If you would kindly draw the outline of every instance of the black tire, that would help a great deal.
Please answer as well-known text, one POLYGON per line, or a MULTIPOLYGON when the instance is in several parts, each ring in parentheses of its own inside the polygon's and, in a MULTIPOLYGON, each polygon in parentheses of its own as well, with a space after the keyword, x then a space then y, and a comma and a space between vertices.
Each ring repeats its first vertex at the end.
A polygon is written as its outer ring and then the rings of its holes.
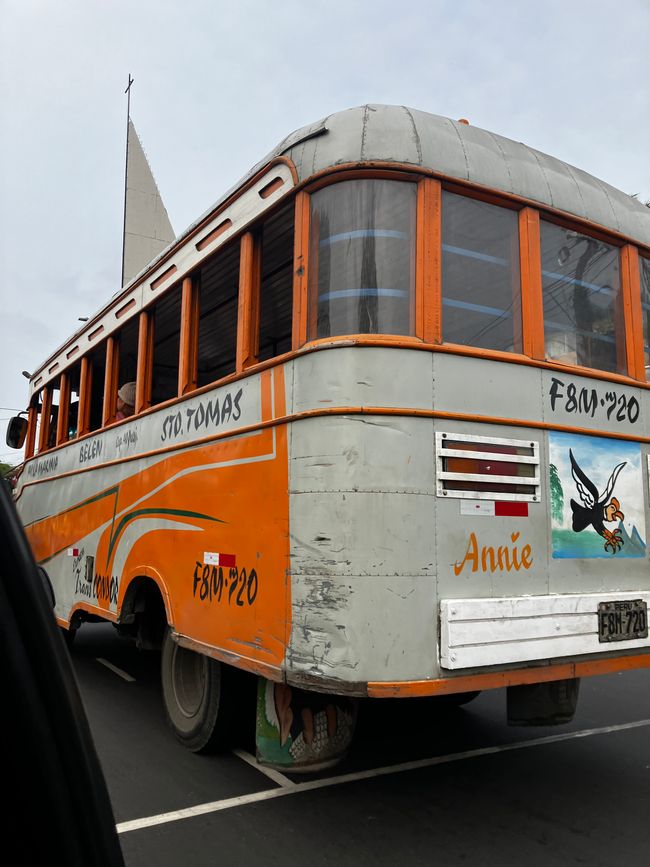
POLYGON ((230 726, 227 718, 224 696, 222 667, 220 663, 206 656, 181 647, 172 639, 171 630, 166 628, 161 657, 161 674, 163 701, 168 723, 176 738, 192 752, 202 752, 227 747, 229 742, 230 726))

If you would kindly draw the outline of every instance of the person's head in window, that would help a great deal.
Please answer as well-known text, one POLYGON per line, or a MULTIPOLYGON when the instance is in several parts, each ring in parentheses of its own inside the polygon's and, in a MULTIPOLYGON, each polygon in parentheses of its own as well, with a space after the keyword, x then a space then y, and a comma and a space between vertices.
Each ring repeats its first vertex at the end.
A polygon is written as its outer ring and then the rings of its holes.
POLYGON ((127 382, 118 390, 116 419, 119 420, 126 418, 134 414, 135 404, 136 382, 127 382))

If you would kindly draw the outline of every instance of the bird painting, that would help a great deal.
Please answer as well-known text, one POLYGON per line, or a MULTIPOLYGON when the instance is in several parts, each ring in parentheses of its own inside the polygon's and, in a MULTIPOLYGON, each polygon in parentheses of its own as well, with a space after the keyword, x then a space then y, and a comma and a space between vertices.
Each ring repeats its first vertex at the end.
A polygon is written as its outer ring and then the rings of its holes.
POLYGON ((571 499, 570 503, 573 514, 572 528, 574 532, 580 532, 589 526, 593 527, 598 534, 606 540, 604 546, 605 552, 611 550, 612 555, 618 552, 624 544, 620 529, 609 530, 605 526, 605 522, 623 521, 624 515, 620 508, 620 503, 618 499, 612 496, 617 478, 627 462, 622 462, 615 467, 607 483, 604 493, 600 496, 595 485, 587 476, 576 461, 571 449, 569 450, 572 473, 582 504, 571 499))

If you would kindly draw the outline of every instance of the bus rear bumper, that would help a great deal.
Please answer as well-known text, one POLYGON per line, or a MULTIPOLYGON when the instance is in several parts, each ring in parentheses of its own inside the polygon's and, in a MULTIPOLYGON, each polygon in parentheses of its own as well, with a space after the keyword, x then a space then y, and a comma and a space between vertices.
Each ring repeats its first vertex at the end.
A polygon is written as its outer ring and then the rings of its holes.
POLYGON ((639 654, 590 659, 582 661, 539 665, 532 665, 526 668, 468 675, 456 675, 445 678, 427 680, 394 682, 384 681, 369 682, 367 686, 367 696, 375 698, 402 698, 434 696, 499 688, 608 674, 635 669, 650 668, 650 650, 639 654))

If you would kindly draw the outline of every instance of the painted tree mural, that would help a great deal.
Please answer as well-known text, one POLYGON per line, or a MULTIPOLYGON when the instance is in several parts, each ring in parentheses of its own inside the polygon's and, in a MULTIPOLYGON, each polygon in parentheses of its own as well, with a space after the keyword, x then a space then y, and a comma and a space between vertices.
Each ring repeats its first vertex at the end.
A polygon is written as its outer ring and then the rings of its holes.
POLYGON ((551 463, 550 468, 551 507, 551 513, 552 517, 556 522, 561 523, 563 518, 564 500, 564 495, 562 486, 557 467, 551 463))

